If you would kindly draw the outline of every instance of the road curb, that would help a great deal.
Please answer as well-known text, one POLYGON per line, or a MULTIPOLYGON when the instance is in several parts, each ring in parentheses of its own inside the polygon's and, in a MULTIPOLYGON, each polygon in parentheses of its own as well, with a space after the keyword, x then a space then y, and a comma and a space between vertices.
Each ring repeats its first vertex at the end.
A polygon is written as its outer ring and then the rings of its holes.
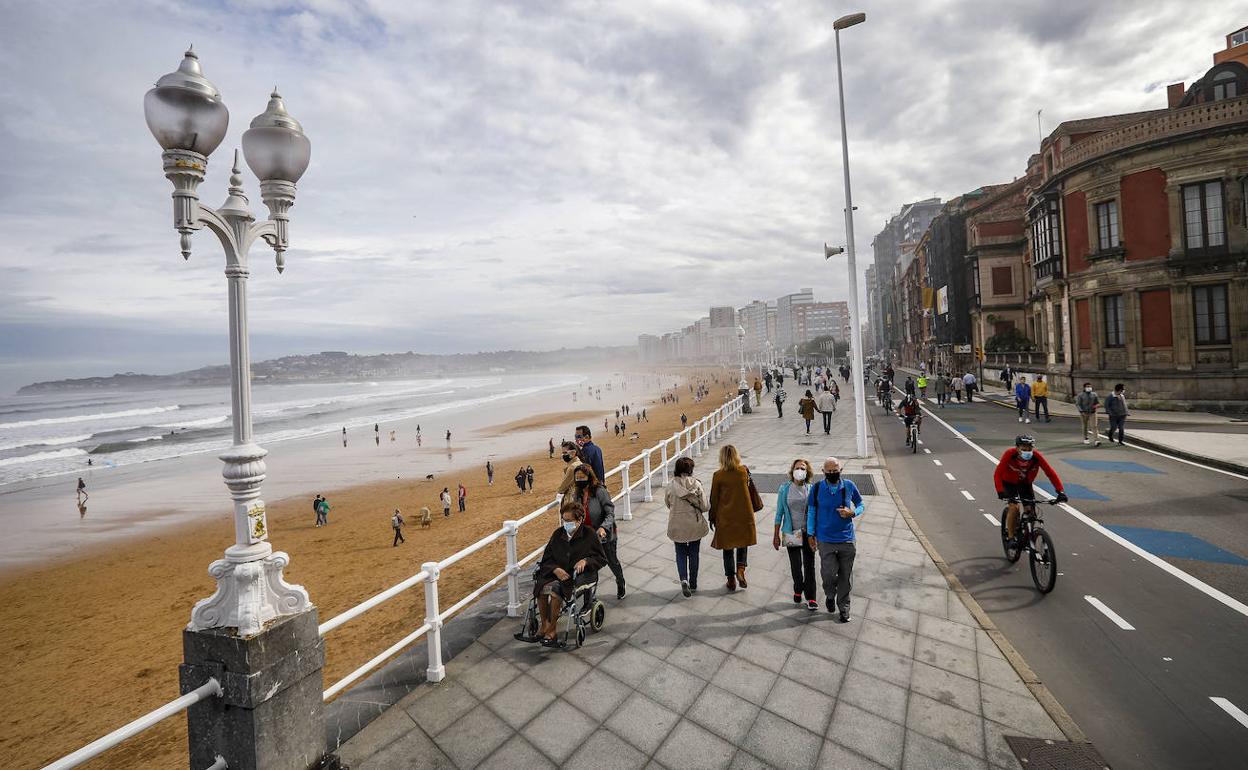
POLYGON ((1132 440, 1124 443, 1128 446, 1136 445, 1169 455, 1230 472, 1248 475, 1248 466, 1177 449, 1172 446, 1146 439, 1142 439, 1133 435, 1132 440))
POLYGON ((871 439, 875 445, 875 455, 881 461, 880 466, 881 473, 890 494, 904 519, 948 583, 967 609, 997 646, 1029 690, 1069 741, 1079 743, 1092 743, 1081 729, 1022 656, 999 629, 956 575, 923 532, 903 501, 884 462, 885 458, 879 447, 873 430, 871 439))

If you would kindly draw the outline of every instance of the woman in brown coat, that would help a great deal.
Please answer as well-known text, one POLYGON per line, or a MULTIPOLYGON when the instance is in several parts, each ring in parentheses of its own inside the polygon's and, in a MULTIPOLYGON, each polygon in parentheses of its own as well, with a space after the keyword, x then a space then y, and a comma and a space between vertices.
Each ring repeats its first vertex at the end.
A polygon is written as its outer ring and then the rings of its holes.
POLYGON ((720 469, 713 474, 710 498, 710 520, 715 531, 711 546, 722 551, 728 591, 734 591, 739 583, 741 588, 747 588, 746 573, 748 547, 757 543, 755 512, 749 489, 749 471, 741 462, 737 449, 729 443, 721 448, 719 455, 720 469))
POLYGON ((816 402, 810 390, 806 390, 805 395, 799 402, 798 406, 800 415, 804 420, 806 424, 806 433, 810 435, 811 429, 811 424, 814 418, 816 409, 816 402))

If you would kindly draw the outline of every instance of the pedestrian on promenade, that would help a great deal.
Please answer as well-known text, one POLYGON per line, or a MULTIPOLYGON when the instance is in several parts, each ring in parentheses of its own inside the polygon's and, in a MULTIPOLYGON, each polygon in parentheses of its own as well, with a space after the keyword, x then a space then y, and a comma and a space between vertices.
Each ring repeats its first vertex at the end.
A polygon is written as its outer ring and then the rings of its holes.
POLYGON ((950 380, 954 396, 955 396, 959 404, 962 403, 962 396, 964 385, 962 377, 956 375, 950 376, 950 380))
POLYGON ((554 458, 555 450, 555 443, 552 436, 549 440, 549 456, 552 460, 554 458))
POLYGON ((925 373, 921 372, 918 377, 916 383, 919 393, 919 398, 926 398, 926 391, 928 384, 928 379, 925 373))
POLYGON ((829 388, 834 398, 834 402, 839 402, 841 395, 839 386, 834 379, 829 381, 829 388))
POLYGON ((1032 392, 1030 385, 1027 383, 1025 375, 1020 375, 1017 382, 1014 386, 1014 394, 1018 416, 1018 421, 1023 422, 1030 423, 1029 403, 1031 398, 1032 392))
POLYGON ((770 371, 766 371, 764 375, 764 381, 766 392, 769 393, 771 392, 773 384, 773 377, 770 371))
POLYGON ((811 470, 810 462, 799 457, 792 462, 789 473, 789 480, 782 484, 778 490, 772 547, 777 551, 783 544, 788 554, 793 582, 793 603, 800 606, 805 597, 807 610, 814 611, 818 608, 815 590, 815 552, 806 535, 806 516, 811 470))
POLYGON ((583 464, 580 455, 580 449, 574 441, 566 440, 561 443, 562 452, 561 457, 565 464, 565 474, 556 490, 557 495, 563 496, 573 490, 575 485, 575 470, 583 464))
POLYGON ((668 509, 667 535, 674 543, 677 572, 683 595, 688 597, 697 590, 700 553, 700 540, 709 533, 709 527, 705 514, 710 508, 704 489, 700 481, 693 477, 694 463, 690 457, 679 457, 675 464, 675 476, 665 491, 665 502, 668 509))
POLYGON ((580 450, 580 459, 591 467, 596 478, 605 481, 605 470, 603 452, 592 440, 592 433, 587 425, 576 426, 575 441, 580 450))
POLYGON ((822 416, 825 435, 830 435, 831 422, 833 414, 836 410, 837 401, 836 396, 832 391, 828 390, 821 393, 817 398, 815 402, 816 407, 822 416))
POLYGON ((1117 440, 1120 446, 1124 445, 1124 432, 1126 419, 1129 414, 1125 393, 1125 387, 1123 383, 1119 383, 1114 386, 1114 391, 1106 398, 1105 409, 1109 422, 1108 440, 1113 443, 1116 431, 1118 436, 1117 440))
POLYGON ((1090 382, 1085 382, 1081 392, 1076 396, 1075 403, 1080 415, 1083 444, 1093 443, 1094 446, 1101 446, 1098 433, 1098 415, 1099 399, 1090 382), (1089 432, 1091 436, 1090 442, 1089 432))
POLYGON ((756 406, 761 406, 761 396, 763 389, 762 381, 756 378, 753 385, 756 401, 756 406))
POLYGON ((494 469, 491 461, 487 460, 486 468, 487 476, 487 485, 492 486, 494 478, 494 469))
POLYGON ((787 395, 782 386, 778 386, 775 395, 774 400, 777 410, 779 418, 783 418, 783 404, 787 397, 787 395))
POLYGON ((948 398, 949 386, 949 379, 945 373, 941 372, 936 375, 934 386, 938 404, 938 408, 942 408, 948 398))
POLYGON ((451 510, 451 497, 448 488, 444 487, 440 495, 440 501, 443 507, 444 517, 450 518, 451 510))
POLYGON ((805 393, 804 397, 800 399, 798 404, 799 414, 805 422, 806 434, 810 435, 811 425, 814 418, 817 404, 809 388, 805 393))
POLYGON ((1034 404, 1035 421, 1039 422, 1040 418, 1041 407, 1043 406, 1045 418, 1045 422, 1051 422, 1047 403, 1048 385, 1044 380, 1044 376, 1038 373, 1032 386, 1032 397, 1034 404))
POLYGON ((532 466, 528 465, 525 470, 525 475, 527 490, 530 494, 532 492, 534 483, 534 470, 532 466))
POLYGON ((1007 364, 1005 368, 1000 371, 1000 379, 1002 382, 1004 387, 1007 391, 1011 389, 1011 386, 1014 380, 1014 372, 1011 367, 1007 364))
POLYGON ((606 562, 600 541, 589 528, 583 525, 585 514, 584 508, 573 498, 565 498, 560 508, 561 526, 555 529, 543 550, 534 584, 541 620, 538 639, 521 639, 525 641, 539 641, 543 646, 552 647, 560 646, 556 640, 557 624, 563 602, 572 600, 576 586, 596 580, 596 573, 606 562))
POLYGON ((969 404, 973 402, 973 397, 977 387, 977 381, 975 375, 968 371, 962 378, 963 383, 966 394, 966 402, 969 404))
POLYGON ((809 533, 809 543, 820 555, 822 580, 827 612, 832 613, 838 610, 841 623, 850 623, 850 593, 852 589, 852 571, 856 553, 855 536, 853 520, 862 514, 865 508, 861 495, 853 482, 842 478, 840 461, 834 457, 828 457, 823 464, 824 479, 814 484, 808 495, 806 528, 809 533))
POLYGON ((405 542, 402 530, 405 523, 399 509, 396 508, 391 519, 391 523, 394 533, 394 537, 392 547, 396 547, 400 543, 405 542))
POLYGON ((719 469, 713 475, 711 488, 709 520, 715 531, 711 546, 722 551, 727 591, 735 591, 738 585, 742 588, 748 587, 746 576, 748 547, 757 544, 757 535, 754 514, 762 508, 762 502, 753 489, 748 468, 741 463, 738 451, 733 444, 725 444, 719 451, 719 469))
POLYGON ((458 511, 462 513, 466 511, 466 497, 467 493, 466 488, 461 482, 458 485, 457 491, 458 511))
POLYGON ((625 578, 617 551, 618 538, 614 515, 615 507, 608 489, 599 483, 588 466, 582 463, 577 467, 575 472, 573 497, 581 502, 586 512, 585 525, 596 532, 602 545, 607 564, 615 578, 618 599, 624 599, 626 591, 625 578))

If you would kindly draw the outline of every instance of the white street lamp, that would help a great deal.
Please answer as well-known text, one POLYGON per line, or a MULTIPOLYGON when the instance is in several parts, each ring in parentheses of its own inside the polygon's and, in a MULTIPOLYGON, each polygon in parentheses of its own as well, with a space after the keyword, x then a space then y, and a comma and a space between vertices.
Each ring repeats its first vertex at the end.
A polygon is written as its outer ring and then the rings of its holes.
MULTIPOLYGON (((858 291, 855 256, 855 244, 853 228, 853 207, 851 191, 842 70, 839 34, 841 30, 866 21, 865 12, 842 16, 834 22, 843 159, 843 167, 845 195, 846 248, 849 276, 849 303, 851 331, 852 369, 855 377, 861 377, 863 370, 863 362, 861 332, 859 320, 858 291)), ((857 452, 859 457, 867 457, 865 398, 863 387, 855 385, 855 405, 857 452)), ((833 255, 825 243, 825 260, 833 255)))
POLYGON ((739 324, 736 331, 737 333, 739 353, 740 368, 739 377, 740 375, 739 389, 745 390, 748 389, 746 374, 744 351, 745 329, 739 324))
POLYGON ((197 55, 189 49, 177 70, 160 78, 144 99, 146 124, 162 147, 165 174, 174 187, 174 227, 180 234, 182 256, 189 259, 191 234, 205 226, 218 238, 225 252, 229 313, 233 446, 222 455, 224 478, 234 503, 235 542, 208 570, 218 583, 214 595, 198 602, 192 610, 189 631, 236 626, 241 637, 256 635, 267 621, 312 607, 306 589, 285 582, 281 571, 290 562, 287 554, 272 550, 260 488, 266 476, 265 450, 253 442, 250 400, 250 369, 246 293, 249 248, 260 237, 274 250, 279 274, 283 269, 288 240, 288 212, 294 202, 297 182, 309 165, 311 144, 275 89, 265 111, 255 118, 241 140, 247 163, 260 180, 261 196, 270 213, 268 220, 257 223, 243 191, 239 155, 235 150, 228 197, 218 210, 200 203, 197 190, 205 175, 208 157, 222 141, 228 126, 228 112, 216 87, 203 76, 197 55))

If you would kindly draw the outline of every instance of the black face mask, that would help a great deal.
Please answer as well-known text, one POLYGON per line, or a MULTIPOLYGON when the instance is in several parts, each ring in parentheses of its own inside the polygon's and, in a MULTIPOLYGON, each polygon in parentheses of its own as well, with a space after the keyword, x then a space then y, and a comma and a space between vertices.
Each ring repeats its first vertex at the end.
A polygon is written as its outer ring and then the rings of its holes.
POLYGON ((841 471, 835 472, 825 472, 824 474, 827 481, 834 484, 839 482, 841 477, 841 471))
POLYGON ((567 452, 562 453, 562 458, 564 462, 568 462, 572 459, 572 455, 567 452))

